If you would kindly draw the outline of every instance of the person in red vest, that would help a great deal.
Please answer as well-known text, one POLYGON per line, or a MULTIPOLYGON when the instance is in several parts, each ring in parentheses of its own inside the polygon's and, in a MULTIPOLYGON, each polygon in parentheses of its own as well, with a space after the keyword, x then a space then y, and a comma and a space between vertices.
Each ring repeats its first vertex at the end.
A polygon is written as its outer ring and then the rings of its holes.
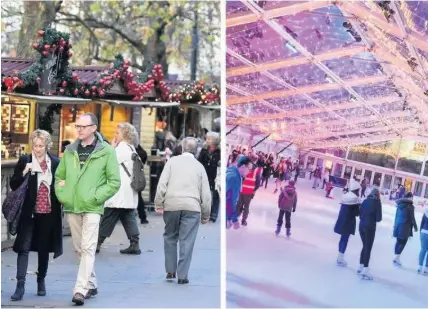
MULTIPOLYGON (((249 208, 251 201, 254 197, 255 193, 260 186, 262 171, 262 167, 258 164, 254 163, 254 167, 244 179, 242 185, 240 196, 237 206, 238 217, 242 214, 242 220, 241 224, 244 226, 247 226, 247 220, 249 213, 249 208)), ((256 158, 252 157, 252 161, 257 160, 256 158)))

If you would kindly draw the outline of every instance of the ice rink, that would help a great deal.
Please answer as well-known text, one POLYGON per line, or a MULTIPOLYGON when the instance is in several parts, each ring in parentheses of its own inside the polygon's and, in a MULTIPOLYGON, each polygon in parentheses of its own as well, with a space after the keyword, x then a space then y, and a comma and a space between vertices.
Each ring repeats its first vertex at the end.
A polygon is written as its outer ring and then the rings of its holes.
MULTIPOLYGON (((312 190, 310 180, 299 179, 297 184, 298 202, 296 212, 291 215, 291 239, 286 239, 284 227, 277 238, 274 233, 278 213, 277 202, 278 194, 273 194, 275 183, 271 178, 267 190, 261 188, 252 202, 247 226, 236 230, 227 230, 227 307, 256 307, 260 308, 273 307, 411 307, 428 308, 428 277, 416 274, 420 246, 419 231, 408 243, 401 256, 402 269, 393 266, 395 238, 391 238, 395 214, 395 208, 392 203, 383 203, 383 220, 378 226, 370 263, 371 274, 375 277, 373 281, 364 281, 356 274, 362 243, 357 229, 356 235, 350 238, 345 258, 349 265, 345 268, 336 266, 339 236, 332 231, 338 215, 341 189, 333 189, 334 200, 326 199, 324 189, 312 190)), ((416 220, 419 227, 422 217, 422 210, 416 211, 416 220)))

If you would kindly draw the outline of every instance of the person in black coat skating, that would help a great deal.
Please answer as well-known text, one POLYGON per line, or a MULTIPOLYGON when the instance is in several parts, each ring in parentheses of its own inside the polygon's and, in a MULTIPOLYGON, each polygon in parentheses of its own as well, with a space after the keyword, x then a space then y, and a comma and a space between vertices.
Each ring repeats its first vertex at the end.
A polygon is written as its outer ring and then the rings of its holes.
POLYGON ((395 249, 395 258, 393 261, 394 265, 401 266, 400 256, 409 238, 413 236, 413 228, 416 233, 418 230, 414 212, 415 208, 413 204, 413 195, 410 191, 404 195, 404 198, 399 199, 396 201, 397 205, 393 234, 393 237, 397 238, 395 249))
POLYGON ((62 212, 61 205, 56 196, 54 185, 54 176, 59 163, 59 159, 47 152, 52 144, 50 135, 47 131, 41 130, 35 130, 30 137, 30 141, 32 145, 32 153, 21 157, 15 167, 13 176, 10 181, 10 186, 12 190, 18 189, 24 181, 26 175, 29 177, 27 190, 18 225, 17 236, 14 243, 13 250, 18 254, 17 259, 17 285, 15 293, 11 297, 11 301, 16 301, 21 300, 25 292, 25 285, 30 251, 38 252, 37 290, 37 295, 42 296, 46 295, 45 278, 47 273, 49 261, 49 253, 53 251, 55 259, 63 254, 63 242, 62 212))
POLYGON ((357 273, 362 275, 362 279, 371 280, 374 278, 369 274, 368 268, 371 252, 375 237, 376 229, 376 224, 382 220, 382 207, 381 203, 379 190, 375 187, 363 202, 360 208, 360 218, 359 231, 363 245, 363 247, 360 256, 360 266, 357 273))
POLYGON ((340 266, 346 266, 347 264, 344 258, 344 254, 346 250, 349 238, 351 234, 354 235, 356 230, 356 218, 359 214, 360 201, 359 196, 360 184, 354 180, 350 180, 349 190, 350 191, 343 195, 341 203, 341 207, 339 213, 337 221, 334 228, 334 232, 341 235, 339 243, 339 252, 337 260, 337 264, 340 266))

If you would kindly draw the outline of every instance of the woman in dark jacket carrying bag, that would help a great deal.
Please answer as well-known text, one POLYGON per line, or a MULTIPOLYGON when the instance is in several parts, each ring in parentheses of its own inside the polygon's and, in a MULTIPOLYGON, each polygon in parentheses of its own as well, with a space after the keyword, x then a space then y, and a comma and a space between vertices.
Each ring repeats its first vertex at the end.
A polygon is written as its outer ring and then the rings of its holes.
POLYGON ((410 191, 403 196, 405 197, 396 201, 397 205, 393 234, 393 237, 397 238, 395 249, 395 258, 393 261, 394 265, 401 266, 400 256, 409 238, 413 236, 412 230, 418 231, 414 212, 415 208, 413 204, 413 195, 410 191))
POLYGON ((344 258, 344 254, 346 250, 349 238, 351 234, 354 235, 356 230, 356 218, 359 214, 360 201, 359 196, 360 184, 354 180, 350 180, 349 192, 343 195, 341 203, 341 207, 339 213, 337 221, 334 228, 334 232, 341 235, 339 243, 339 252, 337 260, 337 266, 346 266, 347 264, 344 258))
POLYGON ((366 200, 364 200, 360 208, 360 218, 359 231, 363 245, 360 257, 360 266, 356 273, 360 274, 362 279, 368 280, 372 280, 373 278, 369 273, 368 268, 371 252, 375 237, 376 229, 376 224, 382 220, 382 207, 381 203, 379 190, 375 187, 368 196, 366 200))
POLYGON ((47 131, 41 130, 35 130, 30 137, 30 141, 32 145, 32 154, 21 156, 15 168, 14 173, 10 181, 10 186, 12 190, 16 190, 23 182, 28 172, 28 186, 18 225, 17 236, 14 243, 13 250, 18 254, 17 261, 17 285, 15 293, 12 295, 11 300, 16 301, 21 300, 25 292, 25 284, 29 255, 30 251, 38 252, 37 293, 40 297, 46 295, 45 281, 49 260, 49 253, 53 251, 55 259, 63 254, 62 241, 62 215, 60 202, 56 198, 54 187, 54 177, 59 161, 58 157, 53 156, 47 152, 52 143, 50 135, 47 131))

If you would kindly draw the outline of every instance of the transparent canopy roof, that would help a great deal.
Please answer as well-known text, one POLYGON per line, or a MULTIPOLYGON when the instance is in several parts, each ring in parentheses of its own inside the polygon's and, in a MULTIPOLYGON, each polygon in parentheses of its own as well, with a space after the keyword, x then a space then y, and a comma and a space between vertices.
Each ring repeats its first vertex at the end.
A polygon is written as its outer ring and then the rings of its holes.
POLYGON ((360 2, 338 1, 333 5, 331 1, 302 2, 276 1, 227 1, 227 125, 239 125, 259 135, 271 134, 270 138, 279 141, 299 143, 301 147, 344 147, 363 143, 378 142, 399 138, 426 138, 428 134, 428 2, 420 1, 405 2, 375 1, 360 2))

